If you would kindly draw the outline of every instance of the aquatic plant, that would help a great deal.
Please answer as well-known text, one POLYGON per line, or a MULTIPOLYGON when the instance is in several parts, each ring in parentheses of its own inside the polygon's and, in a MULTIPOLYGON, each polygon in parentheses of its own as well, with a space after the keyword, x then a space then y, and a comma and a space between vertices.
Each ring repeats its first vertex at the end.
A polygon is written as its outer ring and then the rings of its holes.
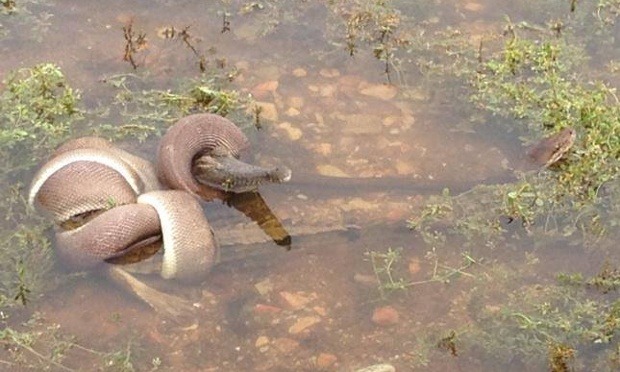
MULTIPOLYGON (((350 2, 333 2, 330 6, 331 11, 342 21, 344 30, 343 42, 345 51, 352 57, 367 47, 371 49, 373 56, 383 64, 384 72, 387 81, 391 84, 394 73, 399 73, 398 60, 396 53, 403 50, 403 46, 407 45, 409 40, 403 36, 399 28, 402 16, 397 7, 393 5, 391 1, 379 0, 362 0, 350 2)), ((397 83, 402 83, 400 76, 397 83)))
POLYGON ((0 207, 6 211, 0 233, 0 307, 8 306, 16 303, 27 304, 30 298, 39 294, 45 277, 52 264, 50 245, 45 231, 48 226, 47 222, 34 214, 25 199, 25 186, 19 181, 44 157, 54 148, 68 137, 75 123, 83 117, 78 107, 80 94, 69 86, 61 70, 53 64, 41 64, 30 68, 24 68, 8 75, 4 83, 4 88, 0 95, 0 165, 2 169, 0 176, 0 207))
POLYGON ((122 27, 123 35, 125 42, 124 49, 123 60, 129 63, 134 71, 139 67, 138 63, 135 58, 138 53, 146 48, 147 41, 146 34, 142 31, 136 32, 133 27, 134 23, 134 19, 130 19, 127 24, 122 27))
POLYGON ((61 70, 53 64, 41 64, 31 68, 21 69, 9 75, 4 83, 5 87, 0 97, 0 108, 3 124, 0 130, 0 148, 1 168, 10 176, 14 176, 16 172, 27 170, 37 163, 43 156, 47 156, 51 150, 67 138, 75 121, 83 116, 78 107, 80 93, 69 86, 61 70))
MULTIPOLYGON (((440 72, 444 66, 460 78, 467 77, 472 87, 470 98, 480 112, 471 116, 503 126, 505 130, 521 134, 525 144, 532 143, 535 138, 568 126, 575 128, 579 134, 575 146, 557 166, 537 172, 517 173, 515 182, 498 185, 482 185, 460 195, 445 194, 432 197, 426 205, 408 221, 410 227, 419 233, 425 243, 443 253, 450 247, 462 247, 481 257, 499 249, 506 253, 530 247, 525 254, 528 261, 537 262, 536 250, 559 245, 583 247, 604 254, 617 244, 620 215, 617 205, 620 197, 617 178, 620 168, 620 103, 613 88, 603 79, 605 75, 594 71, 590 77, 584 45, 576 42, 569 29, 553 30, 553 23, 535 27, 527 23, 514 23, 507 19, 502 37, 489 40, 478 52, 479 58, 471 60, 477 53, 471 48, 456 59, 450 56, 447 64, 433 66, 440 72), (490 119, 501 116, 504 120, 490 119)), ((603 268, 600 274, 585 281, 579 273, 563 276, 560 284, 549 284, 539 276, 533 277, 534 285, 525 285, 527 264, 514 263, 515 269, 496 263, 476 278, 480 283, 469 292, 469 315, 476 319, 460 339, 469 353, 482 353, 497 360, 498 366, 510 361, 528 363, 547 363, 552 371, 562 371, 592 363, 604 369, 617 369, 619 305, 614 299, 594 295, 588 290, 615 291, 617 287, 616 269, 603 268)))
POLYGON ((474 92, 470 98, 480 109, 518 121, 525 128, 516 130, 530 137, 569 126, 578 131, 578 138, 574 148, 554 171, 520 174, 520 182, 488 188, 483 188, 458 196, 448 196, 434 199, 423 212, 410 220, 410 226, 425 230, 420 224, 421 220, 439 220, 447 217, 459 233, 470 234, 464 231, 475 226, 479 231, 486 230, 497 238, 497 232, 506 231, 497 222, 500 215, 519 222, 529 230, 566 237, 578 234, 592 244, 615 223, 615 219, 607 219, 607 224, 601 218, 617 198, 615 183, 620 166, 620 103, 613 89, 603 82, 583 81, 582 75, 575 74, 585 59, 581 50, 564 39, 547 35, 540 41, 538 32, 531 35, 529 31, 508 22, 502 48, 488 57, 471 78, 474 92))
MULTIPOLYGON (((179 41, 193 54, 196 59, 199 70, 203 73, 207 71, 207 59, 204 53, 200 52, 196 44, 200 42, 200 40, 195 38, 190 32, 190 26, 186 26, 181 28, 176 28, 173 26, 169 26, 158 29, 157 34, 160 38, 179 41)), ((229 27, 230 23, 227 19, 227 13, 223 13, 223 26, 222 33, 230 30, 229 27)), ((225 63, 221 59, 219 65, 224 65, 225 63)), ((208 51, 214 52, 214 48, 212 48, 208 51)))
POLYGON ((2 7, 4 12, 8 14, 15 11, 16 5, 16 4, 15 0, 2 0, 1 2, 0 0, 0 4, 2 7))
MULTIPOLYGON (((51 10, 50 3, 48 0, 22 0, 18 1, 12 0, 0 0, 0 16, 3 20, 7 20, 6 24, 11 26, 16 25, 28 27, 28 32, 17 32, 11 35, 16 38, 22 38, 26 42, 41 42, 44 34, 48 31, 51 25, 50 19, 54 16, 52 13, 45 10, 51 10), (35 12, 30 9, 38 6, 40 10, 35 12)), ((0 37, 4 37, 10 35, 9 26, 5 30, 0 21, 0 37)))
POLYGON ((142 141, 152 135, 161 135, 166 128, 179 118, 194 112, 208 112, 215 113, 225 116, 229 115, 238 116, 243 107, 249 107, 252 100, 248 97, 240 97, 236 91, 225 88, 228 83, 228 73, 220 74, 214 72, 207 77, 192 79, 182 83, 176 89, 142 89, 145 77, 132 74, 126 74, 116 75, 105 78, 104 82, 114 89, 115 93, 112 105, 120 114, 124 122, 120 124, 102 123, 93 129, 96 134, 113 139, 118 139, 134 137, 142 141))
POLYGON ((402 254, 402 248, 394 249, 390 247, 385 252, 373 251, 365 252, 370 262, 378 284, 377 288, 382 299, 385 299, 391 293, 396 291, 403 290, 416 286, 433 283, 448 283, 452 280, 460 276, 464 276, 473 277, 473 275, 465 271, 478 262, 467 253, 462 253, 462 262, 455 265, 451 265, 447 262, 440 262, 439 258, 434 250, 427 252, 425 257, 431 264, 432 269, 428 276, 428 279, 417 281, 413 281, 405 279, 404 268, 402 254))
MULTIPOLYGON (((600 368, 611 368, 614 362, 604 355, 603 350, 613 351, 618 345, 617 335, 620 330, 620 302, 602 300, 585 285, 578 287, 573 284, 540 284, 511 286, 504 283, 490 283, 488 278, 478 277, 483 283, 471 291, 468 312, 476 321, 475 326, 469 328, 463 336, 468 349, 472 352, 484 350, 485 354, 501 360, 528 361, 537 361, 541 363, 548 357, 550 364, 561 364, 563 360, 577 367, 586 360, 595 360, 600 368)), ((501 270, 512 274, 504 277, 503 282, 518 274, 504 266, 501 270)))
MULTIPOLYGON (((2 348, 0 352, 0 364, 12 370, 47 370, 51 368, 60 371, 75 371, 70 367, 78 362, 83 366, 86 359, 93 365, 100 365, 100 370, 123 372, 136 371, 136 354, 141 354, 142 350, 131 335, 125 342, 119 342, 117 347, 108 352, 101 351, 86 347, 74 336, 69 335, 62 331, 60 325, 51 323, 43 318, 42 314, 35 312, 29 319, 18 326, 6 326, 0 319, 0 344, 2 348)), ((158 370, 162 363, 160 357, 151 357, 151 371, 158 370)))

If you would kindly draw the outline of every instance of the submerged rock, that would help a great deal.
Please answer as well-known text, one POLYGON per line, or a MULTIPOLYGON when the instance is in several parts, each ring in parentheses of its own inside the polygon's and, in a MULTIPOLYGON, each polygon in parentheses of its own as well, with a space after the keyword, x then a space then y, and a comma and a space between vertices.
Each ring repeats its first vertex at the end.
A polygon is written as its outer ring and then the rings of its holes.
POLYGON ((359 369, 355 370, 355 372, 394 372, 396 371, 395 367, 389 364, 376 364, 374 365, 369 366, 359 369))
POLYGON ((324 369, 330 367, 337 362, 337 358, 334 354, 324 353, 320 353, 317 357, 316 362, 316 366, 319 368, 324 369))
POLYGON ((395 97, 398 92, 398 88, 392 85, 382 84, 372 84, 362 83, 359 88, 361 94, 384 100, 389 100, 395 97))
POLYGON ((314 316, 310 316, 306 317, 302 317, 297 320, 288 330, 290 334, 298 334, 308 329, 314 325, 320 322, 322 320, 318 317, 314 316))
POLYGON ((375 309, 372 316, 372 321, 376 324, 382 326, 389 326, 398 323, 399 318, 399 314, 393 307, 389 306, 381 307, 375 309))

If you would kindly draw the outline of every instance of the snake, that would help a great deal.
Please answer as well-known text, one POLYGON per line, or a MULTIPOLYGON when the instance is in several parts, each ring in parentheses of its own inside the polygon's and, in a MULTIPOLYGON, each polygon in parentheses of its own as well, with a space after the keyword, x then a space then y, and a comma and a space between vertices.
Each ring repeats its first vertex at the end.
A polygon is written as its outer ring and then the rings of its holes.
POLYGON ((164 247, 160 275, 165 279, 176 279, 182 281, 203 281, 218 259, 219 246, 209 223, 204 215, 201 202, 225 198, 231 193, 239 193, 254 189, 266 182, 287 182, 291 176, 291 170, 285 167, 266 168, 242 162, 239 158, 249 147, 249 141, 239 127, 224 117, 214 114, 203 113, 182 117, 170 127, 160 140, 154 164, 143 158, 116 147, 105 139, 97 137, 83 137, 71 140, 57 148, 35 174, 31 183, 28 198, 29 204, 49 214, 53 220, 56 252, 63 262, 74 269, 88 269, 124 257, 150 246, 164 247), (202 165, 199 177, 194 176, 197 164, 202 165))

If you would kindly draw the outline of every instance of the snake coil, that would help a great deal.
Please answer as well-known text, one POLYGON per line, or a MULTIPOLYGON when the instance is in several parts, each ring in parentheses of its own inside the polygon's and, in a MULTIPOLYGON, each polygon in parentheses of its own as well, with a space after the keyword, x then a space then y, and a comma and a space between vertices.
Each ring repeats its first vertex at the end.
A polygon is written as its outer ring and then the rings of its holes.
POLYGON ((189 281, 203 280, 215 262, 219 247, 199 201, 225 197, 227 191, 240 191, 222 184, 217 175, 196 178, 194 165, 208 158, 224 164, 220 167, 236 184, 255 187, 262 182, 286 182, 290 177, 290 170, 260 168, 237 161, 241 152, 249 148, 249 142, 240 129, 226 118, 212 114, 196 114, 182 118, 173 125, 161 139, 155 165, 142 158, 115 147, 104 139, 93 137, 84 137, 69 141, 55 151, 50 158, 35 174, 29 192, 29 203, 48 212, 56 224, 56 247, 59 257, 70 266, 81 269, 94 267, 105 261, 123 256, 163 239, 164 252, 161 273, 163 278, 189 281))

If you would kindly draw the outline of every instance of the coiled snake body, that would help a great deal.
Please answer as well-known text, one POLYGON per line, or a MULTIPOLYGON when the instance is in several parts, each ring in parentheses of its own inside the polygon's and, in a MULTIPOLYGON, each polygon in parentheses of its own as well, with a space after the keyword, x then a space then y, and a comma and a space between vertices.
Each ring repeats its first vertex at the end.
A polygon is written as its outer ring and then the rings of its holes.
POLYGON ((202 280, 216 261, 218 246, 198 199, 208 200, 225 197, 226 193, 245 191, 263 182, 286 182, 290 177, 290 170, 258 167, 238 161, 239 154, 249 146, 248 140, 238 127, 223 117, 211 114, 197 114, 182 118, 169 129, 160 142, 155 166, 146 160, 115 147, 105 140, 94 137, 79 138, 68 142, 59 148, 35 175, 30 188, 29 203, 40 207, 51 214, 57 226, 55 235, 57 253, 64 262, 81 269, 93 267, 103 262, 126 255, 156 241, 163 240, 164 252, 161 277, 192 281, 202 280), (199 182, 192 174, 194 163, 214 163, 210 171, 202 174, 199 182))

